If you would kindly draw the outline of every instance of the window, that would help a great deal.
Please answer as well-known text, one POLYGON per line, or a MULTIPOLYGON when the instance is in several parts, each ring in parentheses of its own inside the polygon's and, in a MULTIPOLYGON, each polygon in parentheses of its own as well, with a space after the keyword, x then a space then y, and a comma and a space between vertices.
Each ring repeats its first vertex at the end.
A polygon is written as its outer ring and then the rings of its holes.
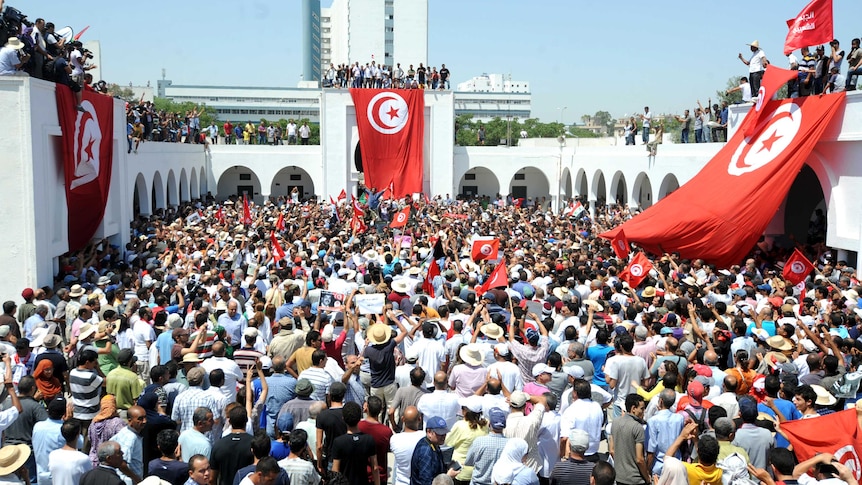
POLYGON ((301 174, 290 174, 290 180, 293 181, 301 181, 302 179, 302 178, 301 174))
POLYGON ((244 181, 251 181, 251 174, 249 173, 242 173, 240 174, 239 175, 239 180, 244 181))
POLYGON ((467 180, 476 180, 476 174, 474 173, 467 173, 464 175, 464 179, 467 180))
POLYGON ((525 180, 525 173, 521 172, 523 173, 516 173, 514 176, 514 180, 525 180))

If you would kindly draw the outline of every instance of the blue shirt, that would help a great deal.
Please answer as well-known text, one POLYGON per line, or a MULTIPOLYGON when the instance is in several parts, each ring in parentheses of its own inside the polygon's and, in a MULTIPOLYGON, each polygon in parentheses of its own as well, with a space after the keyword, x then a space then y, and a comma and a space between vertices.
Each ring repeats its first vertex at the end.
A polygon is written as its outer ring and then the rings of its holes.
POLYGON ((607 355, 613 350, 613 347, 606 345, 598 344, 587 349, 587 357, 593 364, 595 371, 593 378, 593 384, 601 386, 607 386, 605 379, 605 375, 602 369, 607 359, 607 355))
MULTIPOLYGON (((776 326, 774 321, 764 320, 761 323, 761 328, 766 331, 769 336, 775 336, 777 331, 776 326)), ((752 331, 757 328, 753 322, 748 325, 746 332, 746 335, 752 335, 752 331)))
POLYGON ((227 313, 221 315, 218 319, 218 324, 224 328, 231 344, 235 347, 242 345, 242 339, 241 335, 243 330, 247 325, 244 317, 237 311, 235 318, 230 318, 227 313))
POLYGON ((296 306, 292 303, 286 303, 277 308, 275 318, 276 322, 281 320, 281 319, 286 317, 292 319, 293 317, 293 307, 296 306))
POLYGON ((268 394, 265 403, 265 413, 267 417, 266 427, 267 433, 272 437, 274 433, 274 428, 278 413, 283 405, 296 397, 295 390, 297 380, 292 376, 288 374, 274 374, 267 378, 268 388, 268 394))
MULTIPOLYGON (((653 474, 660 474, 662 470, 665 452, 680 434, 684 425, 684 417, 667 409, 664 409, 659 411, 647 421, 645 444, 646 452, 655 454, 655 462, 652 468, 653 474)), ((674 456, 681 459, 681 454, 678 450, 674 456)))
MULTIPOLYGON (((802 414, 791 401, 779 398, 774 398, 773 401, 775 405, 787 420, 796 420, 802 418, 802 414)), ((776 447, 782 448, 786 448, 790 445, 789 441, 785 438, 780 433, 776 433, 775 438, 776 447)), ((763 404, 757 404, 758 411, 765 413, 773 417, 776 417, 775 411, 763 404)))
POLYGON ((159 353, 160 365, 164 365, 171 360, 171 355, 174 342, 172 336, 172 332, 165 330, 157 338, 155 343, 159 353))
POLYGON ((50 452, 61 448, 65 445, 65 441, 60 432, 63 420, 56 420, 48 418, 35 424, 33 431, 32 442, 36 463, 38 481, 39 485, 50 485, 52 481, 51 475, 48 464, 50 452))

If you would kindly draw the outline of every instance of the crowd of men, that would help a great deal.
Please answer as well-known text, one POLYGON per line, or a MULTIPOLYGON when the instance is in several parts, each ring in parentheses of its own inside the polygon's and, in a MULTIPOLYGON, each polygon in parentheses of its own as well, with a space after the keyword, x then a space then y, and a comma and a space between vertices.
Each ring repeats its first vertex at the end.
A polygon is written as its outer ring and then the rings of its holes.
POLYGON ((538 201, 516 205, 505 199, 452 200, 447 197, 392 200, 371 189, 356 201, 279 200, 248 204, 248 220, 242 199, 201 201, 136 219, 125 249, 101 240, 60 260, 57 286, 23 290, 19 298, 5 302, 0 320, 0 343, 4 348, 6 409, 1 413, 0 483, 161 483, 194 485, 363 483, 489 485, 550 483, 561 485, 669 483, 718 484, 734 465, 757 481, 856 481, 843 465, 817 455, 829 467, 796 462, 780 423, 824 415, 854 401, 859 382, 860 314, 856 272, 814 237, 804 249, 819 269, 801 288, 789 285, 777 275, 789 249, 762 240, 742 266, 723 268, 669 254, 656 256, 654 271, 634 289, 619 278, 625 264, 597 234, 631 217, 631 211, 610 205, 555 214, 538 201), (497 237, 499 254, 476 252, 471 249, 477 236, 497 237), (410 214, 403 228, 392 229, 389 222, 409 204, 410 214), (349 230, 351 214, 367 226, 362 232, 349 230))
POLYGON ((358 61, 351 64, 331 64, 323 73, 322 85, 326 88, 345 88, 412 89, 447 90, 451 89, 450 79, 451 73, 445 64, 441 64, 439 72, 436 66, 425 66, 421 61, 415 69, 412 63, 405 70, 399 62, 393 67, 372 60, 363 65, 358 61))

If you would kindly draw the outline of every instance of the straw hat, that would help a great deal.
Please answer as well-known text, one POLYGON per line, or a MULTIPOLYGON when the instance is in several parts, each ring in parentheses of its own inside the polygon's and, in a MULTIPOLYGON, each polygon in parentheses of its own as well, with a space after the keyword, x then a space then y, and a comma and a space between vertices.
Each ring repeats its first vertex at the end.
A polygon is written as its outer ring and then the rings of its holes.
POLYGON ((407 293, 409 290, 409 285, 406 281, 402 280, 396 280, 391 283, 391 287, 394 292, 401 293, 407 293))
POLYGON ((76 284, 71 287, 69 295, 73 298, 79 298, 84 295, 85 291, 83 287, 79 284, 76 284))
POLYGON ((181 363, 199 363, 203 361, 200 358, 197 353, 191 352, 193 353, 188 353, 183 356, 181 363))
POLYGON ((786 339, 783 336, 777 335, 767 338, 766 342, 768 346, 772 348, 780 351, 784 351, 791 350, 793 347, 791 343, 786 339))
POLYGON ((23 466, 30 456, 30 449, 28 445, 24 444, 19 444, 17 445, 8 445, 0 448, 0 475, 8 475, 16 471, 23 466))
POLYGON ((81 326, 78 338, 80 340, 84 340, 95 334, 98 328, 96 325, 88 324, 90 323, 86 323, 81 326))
POLYGON ((381 323, 375 323, 368 328, 367 335, 369 342, 374 345, 384 344, 390 340, 391 336, 391 330, 389 326, 381 323))
POLYGON ((493 340, 496 340, 503 336, 503 330, 499 325, 495 324, 484 324, 479 330, 487 337, 493 340))
POLYGON ((837 400, 832 394, 823 387, 819 385, 811 385, 817 396, 815 403, 816 405, 825 406, 831 406, 835 404, 837 400))
POLYGON ((754 47, 759 49, 759 44, 758 40, 755 40, 749 44, 745 44, 751 47, 754 47))

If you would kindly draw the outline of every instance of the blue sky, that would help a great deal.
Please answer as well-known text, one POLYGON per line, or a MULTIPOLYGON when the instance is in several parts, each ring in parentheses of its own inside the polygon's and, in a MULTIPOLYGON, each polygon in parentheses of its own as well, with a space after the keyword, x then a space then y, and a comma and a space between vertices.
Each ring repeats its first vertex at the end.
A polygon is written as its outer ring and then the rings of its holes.
MULTIPOLYGON (((547 121, 559 120, 561 106, 568 124, 602 109, 617 117, 641 111, 645 104, 658 113, 677 113, 715 96, 716 89, 724 89, 729 77, 745 75, 748 68, 737 59, 737 53, 749 53, 745 44, 757 39, 772 63, 787 68, 786 58, 782 54, 787 19, 794 17, 810 0, 602 1, 429 0, 429 58, 426 65, 447 64, 456 83, 483 73, 505 73, 532 84, 533 115, 547 121)), ((181 2, 157 0, 141 3, 120 1, 83 3, 54 0, 6 0, 32 18, 43 17, 61 27, 69 24, 77 31, 91 24, 83 39, 101 41, 103 74, 109 82, 155 85, 163 67, 175 84, 247 85, 252 86, 295 86, 300 74, 301 47, 300 0, 181 2)), ((835 35, 848 52, 851 38, 861 36, 862 3, 858 0, 834 0, 835 35)))

